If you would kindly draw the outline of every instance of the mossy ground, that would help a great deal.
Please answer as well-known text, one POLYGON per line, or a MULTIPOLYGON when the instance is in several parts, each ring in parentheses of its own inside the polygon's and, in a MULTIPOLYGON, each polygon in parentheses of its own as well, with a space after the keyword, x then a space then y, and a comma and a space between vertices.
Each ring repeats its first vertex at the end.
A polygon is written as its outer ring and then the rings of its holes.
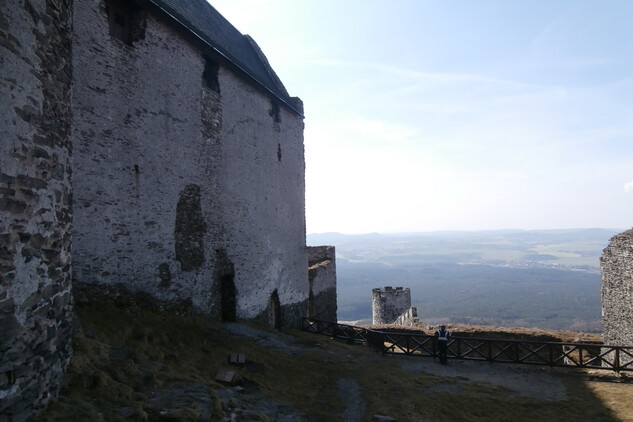
MULTIPOLYGON (((536 421, 586 420, 597 421, 633 421, 633 385, 611 376, 594 376, 574 370, 558 370, 550 372, 562 380, 567 390, 567 400, 546 401, 520 395, 493 383, 475 382, 464 377, 442 377, 429 373, 404 370, 397 359, 387 359, 366 347, 345 344, 325 337, 294 330, 284 330, 283 334, 291 336, 292 346, 285 350, 273 349, 252 338, 232 334, 221 325, 174 311, 159 311, 132 301, 77 304, 79 328, 74 344, 74 354, 68 373, 68 382, 59 398, 52 402, 40 421, 94 421, 147 420, 148 391, 174 381, 204 385, 216 402, 212 420, 221 421, 227 414, 214 392, 230 387, 213 380, 219 369, 236 370, 235 383, 277 402, 289 404, 310 421, 342 421, 347 404, 337 386, 340 379, 356 379, 366 403, 365 421, 375 415, 388 415, 400 421, 536 421), (232 352, 246 353, 247 365, 233 368, 227 361, 232 352)), ((194 409, 185 409, 178 416, 168 420, 198 420, 194 409)), ((271 420, 262 414, 262 421, 271 420)))

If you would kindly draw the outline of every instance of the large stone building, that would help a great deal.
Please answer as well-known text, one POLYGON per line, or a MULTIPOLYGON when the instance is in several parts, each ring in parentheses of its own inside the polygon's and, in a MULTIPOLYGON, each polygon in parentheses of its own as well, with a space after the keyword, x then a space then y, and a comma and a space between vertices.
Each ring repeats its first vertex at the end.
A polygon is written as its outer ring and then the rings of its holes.
POLYGON ((204 1, 152 1, 144 8, 131 6, 129 2, 95 0, 75 2, 73 36, 73 193, 75 202, 72 233, 74 278, 85 287, 118 289, 121 284, 127 289, 147 292, 167 303, 190 301, 194 309, 228 319, 266 319, 279 314, 286 324, 297 325, 310 293, 307 278, 308 258, 305 238, 303 120, 301 100, 289 96, 253 40, 241 34, 204 1), (271 311, 281 305, 281 313, 271 311))
POLYGON ((603 326, 603 339, 605 344, 629 346, 633 345, 633 230, 629 230, 612 237, 609 244, 604 250, 601 260, 602 288, 601 292, 602 300, 603 326))
POLYGON ((141 292, 161 306, 179 305, 221 320, 245 319, 278 326, 297 326, 302 316, 324 313, 336 319, 335 272, 319 270, 319 277, 308 277, 308 265, 318 262, 335 269, 333 250, 306 248, 303 131, 303 108, 300 99, 290 97, 253 40, 238 31, 204 0, 27 0, 7 0, 0 4, 0 94, 2 139, 0 156, 0 420, 25 421, 53 397, 70 358, 73 324, 72 301, 141 292))

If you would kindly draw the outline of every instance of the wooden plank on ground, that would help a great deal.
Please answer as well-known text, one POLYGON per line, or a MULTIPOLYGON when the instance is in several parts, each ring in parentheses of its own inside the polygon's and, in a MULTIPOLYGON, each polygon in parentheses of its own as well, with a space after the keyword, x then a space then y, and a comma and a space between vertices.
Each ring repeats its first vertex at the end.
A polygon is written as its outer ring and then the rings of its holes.
POLYGON ((232 383, 234 378, 235 372, 233 371, 225 370, 221 370, 216 374, 215 379, 216 381, 230 384, 231 383, 232 383))

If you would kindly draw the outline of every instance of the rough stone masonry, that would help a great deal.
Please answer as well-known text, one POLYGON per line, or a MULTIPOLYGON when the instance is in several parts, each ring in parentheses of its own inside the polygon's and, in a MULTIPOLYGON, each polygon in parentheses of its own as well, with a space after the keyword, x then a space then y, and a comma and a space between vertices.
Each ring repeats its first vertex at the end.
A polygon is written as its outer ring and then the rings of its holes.
POLYGON ((0 126, 1 130, 0 149, 0 420, 24 421, 43 407, 57 393, 61 379, 70 359, 73 324, 70 265, 71 185, 70 101, 71 73, 70 51, 71 43, 71 1, 58 0, 8 1, 0 5, 0 126))
MULTIPOLYGON (((220 319, 244 319, 278 326, 297 326, 310 311, 327 309, 336 321, 336 305, 318 302, 335 300, 335 280, 327 270, 309 281, 305 226, 305 166, 303 144, 303 107, 300 99, 290 97, 254 41, 238 31, 204 0, 8 0, 0 2, 0 201, 0 420, 22 421, 31 418, 55 395, 70 358, 73 327, 72 301, 140 293, 160 307, 173 305, 220 319)), ((333 264, 333 250, 326 258, 333 264)))
POLYGON ((87 0, 73 2, 73 98, 72 109, 73 177, 73 275, 77 300, 91 300, 98 294, 122 294, 126 291, 143 292, 166 306, 179 304, 220 319, 246 319, 269 323, 273 311, 278 313, 283 326, 298 326, 307 309, 310 292, 305 227, 303 119, 300 100, 291 98, 277 79, 268 77, 274 73, 253 41, 239 33, 204 1, 179 2, 175 1, 130 2, 87 0), (275 96, 255 85, 226 58, 240 59, 240 65, 260 79, 275 96), (214 44, 213 36, 227 44, 214 44))
POLYGON ((604 250, 601 258, 602 288, 603 336, 604 343, 610 345, 619 345, 628 346, 633 345, 633 230, 629 230, 612 237, 609 244, 604 250))
POLYGON ((377 288, 372 289, 372 324, 376 325, 381 324, 393 324, 400 316, 411 308, 411 297, 410 288, 396 287, 387 286, 383 289, 377 288))

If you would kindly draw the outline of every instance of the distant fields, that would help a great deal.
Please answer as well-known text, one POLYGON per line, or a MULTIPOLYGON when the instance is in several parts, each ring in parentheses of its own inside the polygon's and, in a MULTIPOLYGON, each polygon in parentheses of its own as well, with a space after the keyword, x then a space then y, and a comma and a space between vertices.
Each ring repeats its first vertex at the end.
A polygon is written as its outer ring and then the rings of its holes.
POLYGON ((308 244, 332 244, 337 248, 338 316, 341 321, 369 320, 371 316, 371 288, 393 286, 410 287, 412 294, 412 305, 417 307, 420 319, 429 323, 443 322, 595 332, 601 331, 601 313, 599 259, 610 238, 623 230, 590 229, 581 230, 454 232, 388 235, 373 234, 361 235, 322 234, 308 236, 308 244))

